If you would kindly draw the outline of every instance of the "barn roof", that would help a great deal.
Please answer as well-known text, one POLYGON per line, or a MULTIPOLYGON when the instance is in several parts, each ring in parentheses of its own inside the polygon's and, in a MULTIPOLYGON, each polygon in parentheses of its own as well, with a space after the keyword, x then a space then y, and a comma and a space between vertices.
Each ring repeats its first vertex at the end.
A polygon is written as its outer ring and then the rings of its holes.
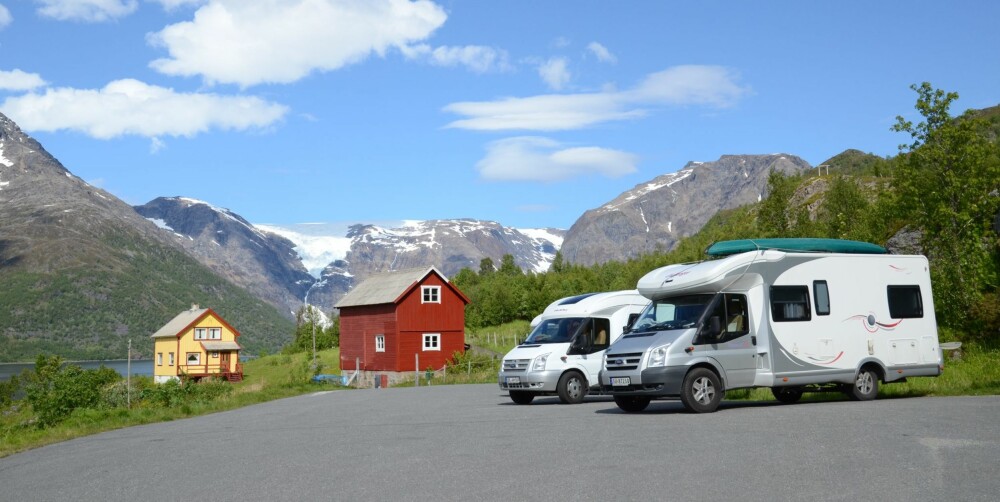
MULTIPOLYGON (((448 282, 447 278, 434 267, 428 268, 416 268, 374 275, 370 277, 347 293, 334 307, 338 308, 356 306, 385 304, 394 303, 404 294, 431 273, 435 273, 454 290, 459 291, 448 282)), ((458 292, 461 297, 466 301, 465 296, 458 292)))

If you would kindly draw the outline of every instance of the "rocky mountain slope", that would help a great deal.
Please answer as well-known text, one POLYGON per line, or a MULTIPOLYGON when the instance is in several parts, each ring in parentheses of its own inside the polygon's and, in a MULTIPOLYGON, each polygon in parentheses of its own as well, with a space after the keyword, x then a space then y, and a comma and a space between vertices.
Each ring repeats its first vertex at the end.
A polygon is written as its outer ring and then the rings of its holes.
POLYGON ((726 155, 713 162, 691 162, 677 172, 663 175, 637 186, 598 208, 589 210, 577 220, 567 233, 561 251, 567 263, 590 265, 615 260, 620 261, 658 250, 669 251, 681 238, 694 234, 718 211, 756 202, 766 196, 767 179, 772 170, 788 174, 796 174, 812 166, 796 156, 782 154, 766 155, 726 155))
POLYGON ((133 209, 171 235, 176 242, 209 268, 230 281, 280 309, 291 319, 302 304, 306 293, 316 279, 307 272, 291 241, 276 234, 259 230, 240 216, 226 209, 216 207, 204 201, 182 197, 161 197, 133 209))
POLYGON ((283 319, 277 310, 208 270, 187 254, 173 239, 116 197, 77 178, 13 122, 0 113, 0 307, 0 360, 31 360, 36 354, 44 352, 75 358, 125 357, 128 339, 142 353, 149 355, 149 335, 193 302, 212 307, 242 332, 241 343, 250 350, 279 348, 291 335, 291 323, 283 319))

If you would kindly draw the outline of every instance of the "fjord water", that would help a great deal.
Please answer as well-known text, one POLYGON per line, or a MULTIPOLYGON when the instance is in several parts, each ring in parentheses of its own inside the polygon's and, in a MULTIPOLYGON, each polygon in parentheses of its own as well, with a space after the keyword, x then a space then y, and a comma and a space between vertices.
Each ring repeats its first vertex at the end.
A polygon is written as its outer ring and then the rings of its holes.
MULTIPOLYGON (((125 377, 128 371, 128 360, 107 360, 105 361, 67 361, 66 364, 72 364, 77 365, 85 369, 96 369, 103 365, 104 366, 113 369, 125 377)), ((0 363, 0 381, 9 379, 13 376, 20 375, 24 369, 34 369, 35 363, 0 363)), ((131 374, 134 376, 152 376, 153 372, 153 359, 146 360, 133 360, 131 363, 131 374)))

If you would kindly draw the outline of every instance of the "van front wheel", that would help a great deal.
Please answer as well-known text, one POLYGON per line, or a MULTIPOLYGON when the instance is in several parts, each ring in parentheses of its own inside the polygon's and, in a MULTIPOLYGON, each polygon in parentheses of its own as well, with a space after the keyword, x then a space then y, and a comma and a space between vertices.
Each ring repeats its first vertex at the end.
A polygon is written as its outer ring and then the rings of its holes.
POLYGON ((724 394, 718 376, 712 371, 703 367, 699 367, 692 370, 685 376, 680 393, 681 402, 688 411, 699 413, 708 413, 716 411, 724 394))
POLYGON ((577 404, 582 402, 587 392, 587 384, 585 379, 578 373, 573 370, 562 375, 557 385, 557 390, 560 400, 566 404, 577 404))

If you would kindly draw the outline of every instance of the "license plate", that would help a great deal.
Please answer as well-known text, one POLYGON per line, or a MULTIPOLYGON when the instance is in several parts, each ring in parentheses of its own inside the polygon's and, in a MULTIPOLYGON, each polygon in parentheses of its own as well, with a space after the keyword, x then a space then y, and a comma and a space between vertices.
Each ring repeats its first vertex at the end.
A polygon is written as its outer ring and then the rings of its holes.
POLYGON ((611 377, 611 386, 626 386, 630 385, 630 377, 611 377))
POLYGON ((516 384, 520 384, 520 378, 515 376, 516 377, 507 377, 506 376, 505 381, 507 385, 516 384))

